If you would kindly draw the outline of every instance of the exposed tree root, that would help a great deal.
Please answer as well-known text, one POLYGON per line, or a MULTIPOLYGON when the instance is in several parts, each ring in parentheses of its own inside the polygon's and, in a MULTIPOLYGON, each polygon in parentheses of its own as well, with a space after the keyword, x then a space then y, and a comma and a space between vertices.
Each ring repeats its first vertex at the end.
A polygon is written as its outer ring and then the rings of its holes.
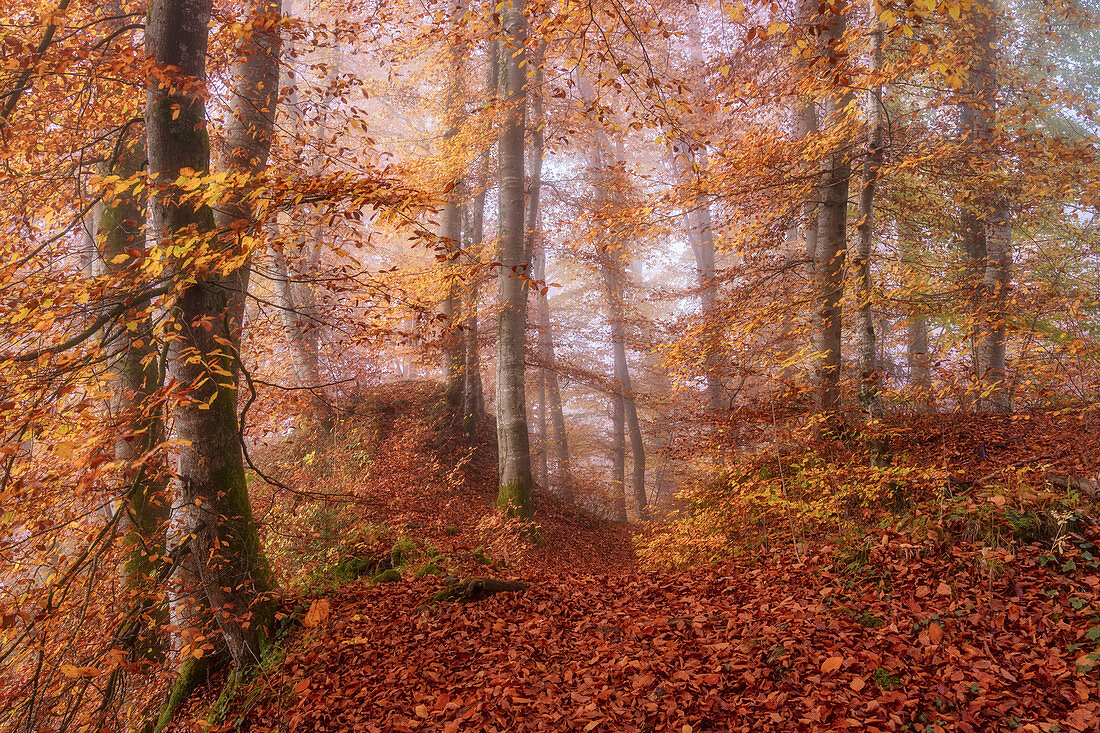
POLYGON ((431 599, 433 603, 454 602, 474 602, 479 601, 501 592, 520 592, 530 587, 528 583, 520 581, 475 577, 460 582, 445 588, 435 593, 431 599))

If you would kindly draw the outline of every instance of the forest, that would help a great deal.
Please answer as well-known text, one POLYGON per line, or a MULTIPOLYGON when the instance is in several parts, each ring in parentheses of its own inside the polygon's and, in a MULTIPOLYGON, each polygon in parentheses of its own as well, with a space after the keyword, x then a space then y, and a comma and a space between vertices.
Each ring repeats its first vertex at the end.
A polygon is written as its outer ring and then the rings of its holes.
POLYGON ((1092 0, 13 0, 0 7, 0 666, 0 730, 13 732, 656 731, 1100 731, 1100 4, 1092 0))

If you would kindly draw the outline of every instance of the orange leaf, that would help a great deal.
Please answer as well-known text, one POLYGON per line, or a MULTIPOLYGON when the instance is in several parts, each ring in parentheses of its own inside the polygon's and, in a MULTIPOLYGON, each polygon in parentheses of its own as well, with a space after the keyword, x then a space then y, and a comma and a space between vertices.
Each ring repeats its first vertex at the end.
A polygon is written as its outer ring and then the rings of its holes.
POLYGON ((827 674, 838 670, 842 665, 844 660, 843 657, 837 656, 829 658, 822 663, 821 668, 822 673, 827 674))
POLYGON ((854 677, 849 684, 851 689, 857 692, 861 691, 866 685, 866 683, 864 679, 860 677, 854 677))
POLYGON ((316 628, 322 624, 328 617, 331 611, 331 604, 329 600, 322 598, 313 601, 303 621, 304 628, 316 628))
POLYGON ((303 679, 294 685, 293 691, 297 694, 302 694, 308 689, 310 685, 310 681, 307 679, 303 679))
POLYGON ((928 637, 932 644, 938 644, 942 641, 944 634, 943 628, 939 624, 933 623, 928 626, 928 637))

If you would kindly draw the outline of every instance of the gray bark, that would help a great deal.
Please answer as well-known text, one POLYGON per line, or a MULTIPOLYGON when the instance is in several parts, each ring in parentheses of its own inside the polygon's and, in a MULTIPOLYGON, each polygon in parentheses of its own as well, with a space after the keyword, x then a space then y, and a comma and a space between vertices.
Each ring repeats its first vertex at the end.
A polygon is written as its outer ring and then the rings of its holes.
MULTIPOLYGON (((842 349, 842 307, 844 267, 847 250, 846 240, 850 163, 847 150, 837 147, 823 160, 817 221, 817 242, 815 258, 818 310, 818 327, 815 333, 815 350, 818 356, 817 379, 820 405, 828 428, 834 428, 840 423, 840 384, 842 349)), ((846 21, 842 9, 830 11, 822 37, 823 54, 836 57, 836 45, 844 35, 846 21)), ((851 94, 839 91, 827 95, 824 114, 826 120, 832 119, 847 106, 851 94)))
MULTIPOLYGON (((538 324, 538 345, 541 369, 541 373, 545 381, 545 401, 540 397, 541 410, 548 414, 540 413, 540 436, 543 442, 543 450, 548 452, 552 443, 555 455, 559 495, 568 502, 574 501, 569 452, 558 379, 550 309, 547 294, 541 288, 536 296, 536 316, 538 324), (549 419, 552 436, 547 435, 546 419, 549 419)), ((541 283, 546 277, 546 255, 543 246, 535 249, 532 277, 541 283)))
MULTIPOLYGON (((205 595, 236 665, 257 664, 272 611, 270 570, 262 553, 247 491, 237 412, 241 323, 248 280, 247 264, 224 276, 215 270, 197 271, 184 259, 175 275, 186 283, 175 304, 174 315, 179 329, 170 360, 171 376, 188 390, 188 400, 176 408, 175 427, 182 444, 177 472, 182 502, 189 507, 191 547, 205 595)), ((159 238, 171 240, 214 235, 230 251, 239 250, 239 236, 255 225, 245 190, 232 195, 217 215, 220 231, 215 234, 214 212, 182 201, 175 181, 185 167, 204 174, 210 162, 203 91, 211 0, 153 0, 146 25, 146 51, 158 65, 178 67, 170 86, 152 78, 147 89, 146 113, 149 171, 157 183, 151 209, 159 238)), ((243 41, 230 142, 230 166, 235 172, 259 173, 266 165, 278 85, 279 36, 270 23, 280 15, 278 3, 263 2, 252 37, 243 41)))
MULTIPOLYGON (((443 358, 447 403, 457 410, 461 408, 466 384, 465 372, 466 362, 465 344, 461 330, 463 297, 462 284, 455 278, 449 278, 441 313, 444 317, 443 358)), ((443 143, 445 154, 453 154, 454 139, 460 131, 461 117, 460 95, 463 72, 462 49, 451 39, 448 45, 449 57, 447 64, 449 76, 443 102, 444 134, 443 143)), ((444 269, 447 274, 453 274, 454 264, 453 256, 462 246, 462 218, 460 208, 467 191, 460 176, 451 181, 451 190, 441 213, 439 235, 444 252, 447 256, 444 269)), ((452 32, 456 29, 465 3, 460 0, 453 0, 449 15, 452 32)))
POLYGON ((859 378, 858 397, 865 416, 872 421, 882 420, 883 412, 881 393, 881 366, 878 362, 876 336, 872 309, 873 285, 871 270, 871 253, 874 235, 874 203, 878 177, 884 156, 883 141, 883 88, 880 80, 876 79, 882 68, 882 48, 885 33, 883 23, 879 20, 880 8, 878 0, 869 0, 869 17, 873 27, 869 41, 868 66, 872 81, 867 93, 865 116, 867 132, 867 144, 858 203, 860 217, 857 227, 858 241, 854 265, 857 272, 857 304, 856 323, 859 378))
POLYGON ((962 245, 967 259, 968 303, 971 314, 970 334, 974 374, 975 407, 978 411, 1007 412, 1011 410, 1010 396, 1005 386, 1005 352, 1007 291, 1010 279, 1011 255, 1010 210, 1003 194, 991 190, 991 183, 980 179, 980 159, 993 154, 992 143, 997 115, 995 47, 1000 36, 996 8, 990 0, 982 0, 967 18, 964 32, 973 50, 971 63, 959 110, 960 133, 973 179, 960 215, 962 245))
POLYGON ((529 515, 531 511, 532 478, 525 391, 525 344, 528 262, 526 258, 524 208, 525 179, 524 168, 527 68, 521 63, 526 36, 526 26, 522 0, 505 0, 503 14, 504 41, 501 45, 501 79, 504 110, 499 145, 499 227, 500 253, 499 301, 496 409, 497 415, 499 478, 498 505, 514 515, 529 515))

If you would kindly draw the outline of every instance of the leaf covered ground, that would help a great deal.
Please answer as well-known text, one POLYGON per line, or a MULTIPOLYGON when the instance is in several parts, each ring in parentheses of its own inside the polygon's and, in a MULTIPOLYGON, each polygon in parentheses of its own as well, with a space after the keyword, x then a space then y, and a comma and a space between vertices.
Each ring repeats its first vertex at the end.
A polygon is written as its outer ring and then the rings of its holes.
MULTIPOLYGON (((332 474, 332 480, 364 499, 364 521, 399 518, 414 554, 397 583, 362 577, 328 591, 288 593, 281 608, 291 631, 260 677, 223 710, 210 715, 217 680, 178 729, 277 731, 715 731, 735 730, 1084 731, 1097 729, 1100 627, 1100 533, 1086 512, 1073 512, 1043 540, 1025 537, 998 547, 975 538, 982 533, 947 516, 904 529, 870 528, 858 542, 819 538, 801 546, 777 546, 714 565, 662 571, 639 570, 632 561, 628 529, 595 520, 545 497, 538 518, 543 544, 515 551, 504 545, 495 559, 474 544, 491 531, 492 465, 483 456, 469 458, 460 481, 445 460, 454 446, 433 437, 430 389, 415 387, 410 402, 389 416, 359 483, 332 474), (431 603, 431 596, 456 579, 476 575, 527 580, 531 587, 469 603, 431 603), (416 576, 430 565, 441 574, 416 576)), ((982 522, 1019 528, 1014 496, 982 497, 982 522)), ((974 432, 953 425, 952 444, 962 457, 974 432)), ((961 464, 960 475, 981 474, 986 468, 961 464)), ((1058 440, 1032 434, 1039 445, 1058 440)), ((385 549, 392 537, 372 539, 385 549)))

